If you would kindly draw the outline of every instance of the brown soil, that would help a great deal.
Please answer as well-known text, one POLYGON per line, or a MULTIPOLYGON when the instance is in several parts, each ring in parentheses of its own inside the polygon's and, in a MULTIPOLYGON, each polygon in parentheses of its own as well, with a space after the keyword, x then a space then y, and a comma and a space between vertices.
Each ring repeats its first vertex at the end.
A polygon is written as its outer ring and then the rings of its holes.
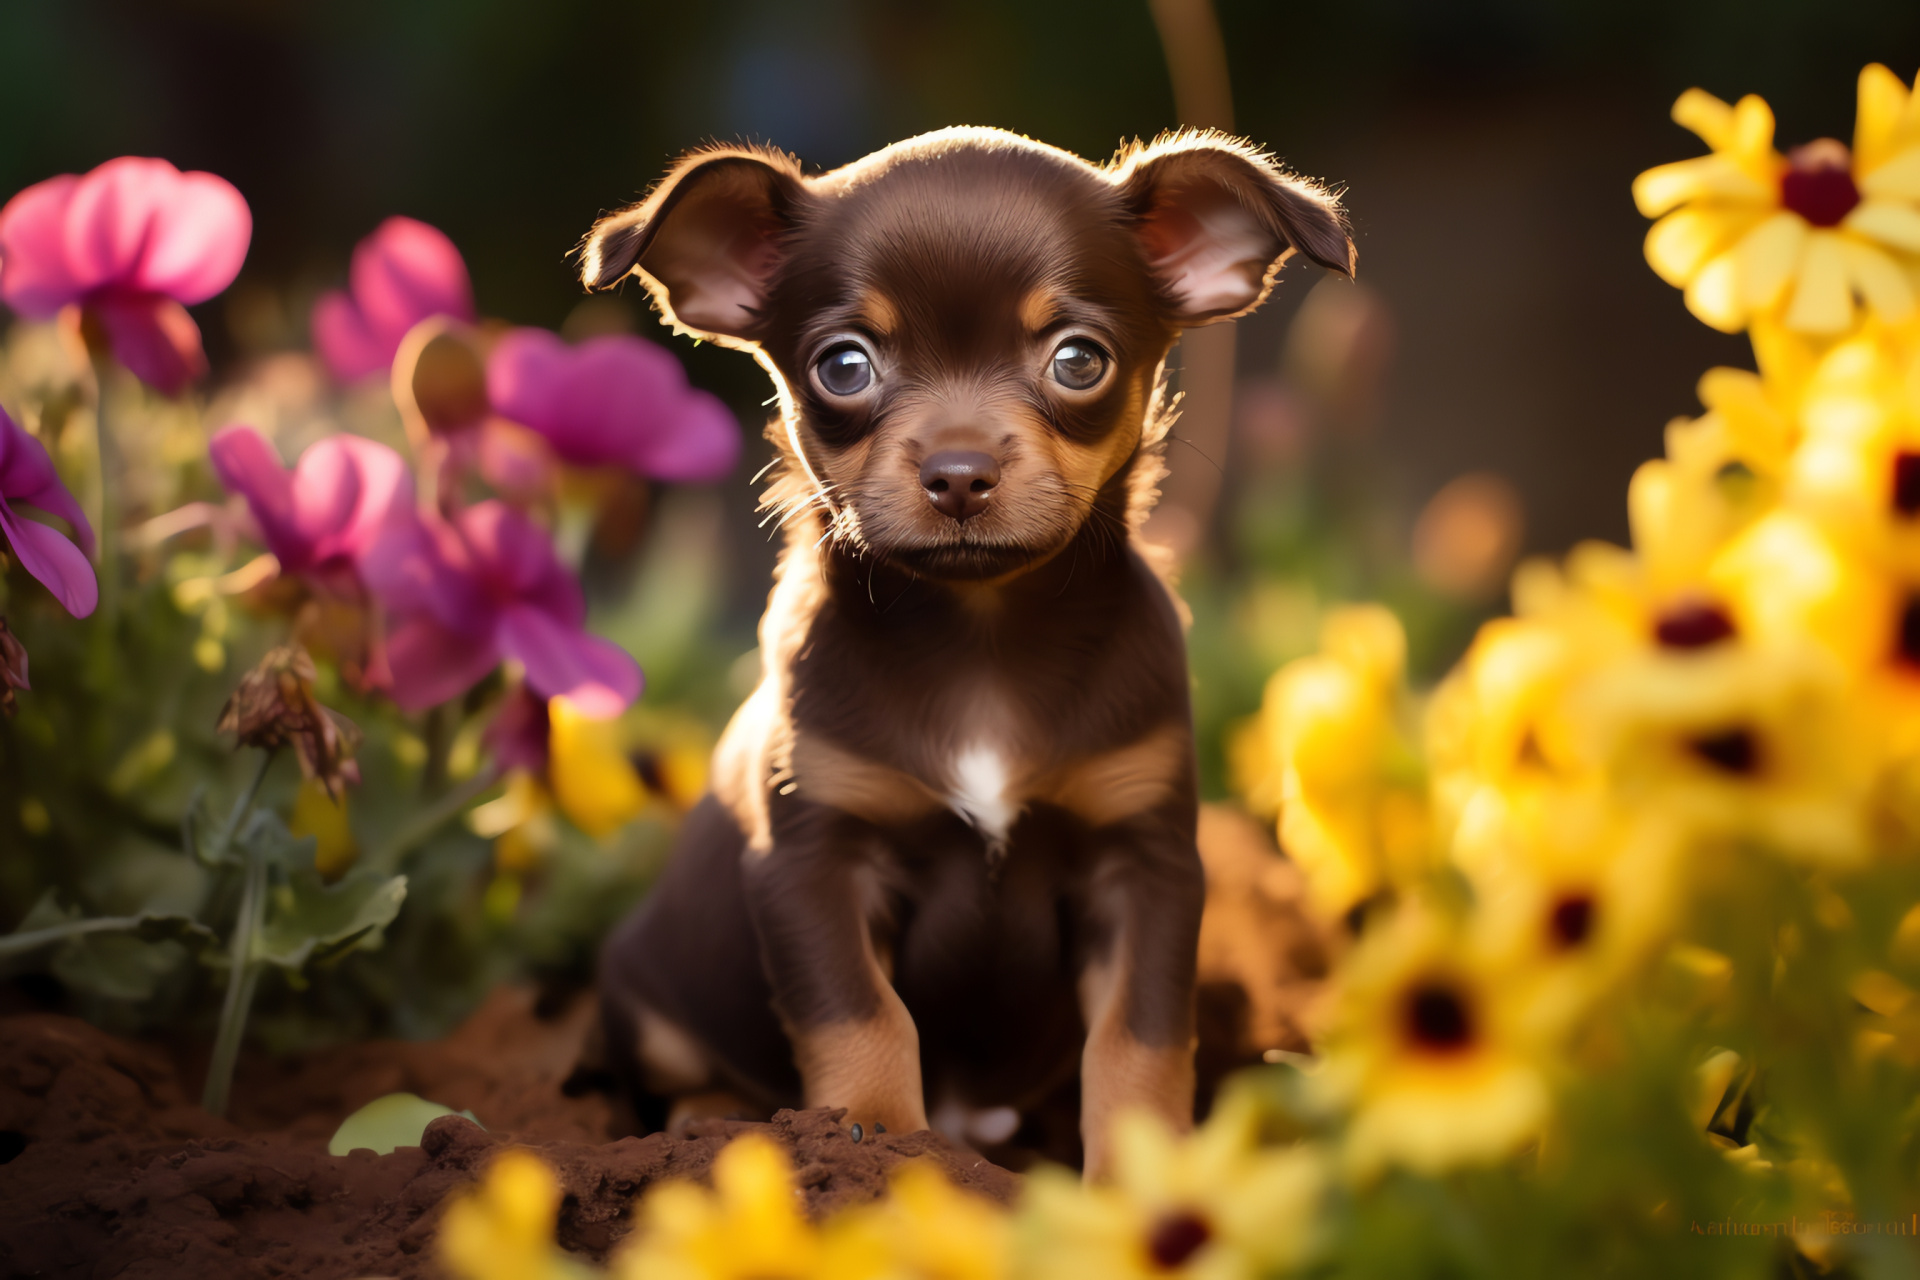
MULTIPOLYGON (((436 1275, 431 1242, 445 1197, 476 1179, 493 1153, 507 1144, 533 1147, 556 1169, 566 1189, 559 1235, 564 1246, 598 1262, 625 1233, 634 1196, 662 1178, 706 1178, 714 1154, 733 1134, 766 1131, 791 1149, 810 1212, 881 1195, 891 1168, 916 1156, 934 1159, 962 1187, 1006 1203, 1018 1192, 1017 1176, 931 1133, 870 1135, 856 1145, 839 1112, 781 1112, 768 1124, 703 1120, 679 1135, 627 1136, 618 1106, 579 1071, 595 1022, 591 997, 583 995, 552 1017, 540 1017, 531 991, 502 988, 452 1037, 433 1043, 371 1042, 279 1060, 247 1056, 237 1077, 231 1121, 213 1118, 189 1100, 204 1064, 105 1033, 75 1019, 40 1012, 0 1018, 0 1272, 10 1276, 283 1277, 310 1280, 436 1275), (453 1116, 433 1122, 420 1147, 331 1158, 325 1144, 343 1117, 375 1098, 402 1089, 478 1115, 486 1130, 453 1116)), ((1327 941, 1300 911, 1298 877, 1257 826, 1218 810, 1202 820, 1210 889, 1201 965, 1203 1101, 1221 1074, 1276 1049, 1305 1048, 1300 1016, 1325 965, 1327 941)))

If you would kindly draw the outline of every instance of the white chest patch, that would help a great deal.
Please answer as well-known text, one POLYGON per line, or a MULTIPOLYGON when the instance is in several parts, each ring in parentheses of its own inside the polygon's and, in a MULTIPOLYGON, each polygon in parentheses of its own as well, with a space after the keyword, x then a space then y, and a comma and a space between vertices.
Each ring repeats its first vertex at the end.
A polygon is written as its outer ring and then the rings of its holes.
POLYGON ((1020 810, 1011 792, 1009 771, 1005 757, 991 746, 976 743, 961 751, 954 759, 949 771, 950 787, 947 797, 948 805, 986 838, 991 849, 1002 847, 1020 810))

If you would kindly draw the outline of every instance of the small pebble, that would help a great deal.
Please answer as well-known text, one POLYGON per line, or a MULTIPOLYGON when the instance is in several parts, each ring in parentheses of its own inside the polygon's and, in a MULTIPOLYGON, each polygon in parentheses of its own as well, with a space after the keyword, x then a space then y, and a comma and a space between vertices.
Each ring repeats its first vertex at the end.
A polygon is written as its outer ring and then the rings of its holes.
POLYGON ((887 1133, 887 1129, 883 1123, 876 1123, 874 1130, 875 1136, 887 1133))
POLYGON ((856 1122, 852 1125, 851 1132, 852 1141, 856 1144, 862 1143, 864 1135, 864 1130, 861 1124, 856 1122))

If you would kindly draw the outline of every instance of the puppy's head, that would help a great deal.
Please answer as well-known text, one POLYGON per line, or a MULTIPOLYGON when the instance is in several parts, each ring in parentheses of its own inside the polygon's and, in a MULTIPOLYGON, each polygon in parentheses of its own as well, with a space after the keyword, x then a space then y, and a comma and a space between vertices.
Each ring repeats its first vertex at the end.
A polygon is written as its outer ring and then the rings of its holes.
POLYGON ((1245 144, 1216 135, 1182 134, 1124 151, 1104 168, 996 129, 953 129, 906 141, 832 173, 809 177, 784 153, 726 146, 688 155, 641 205, 601 220, 582 245, 583 280, 595 288, 639 274, 670 324, 715 342, 754 351, 780 388, 783 445, 809 481, 805 497, 827 508, 836 540, 929 577, 978 580, 1016 572, 1066 546, 1143 450, 1163 359, 1181 329, 1242 315, 1263 301, 1282 262, 1296 250, 1324 266, 1350 274, 1354 253, 1337 203, 1245 144))

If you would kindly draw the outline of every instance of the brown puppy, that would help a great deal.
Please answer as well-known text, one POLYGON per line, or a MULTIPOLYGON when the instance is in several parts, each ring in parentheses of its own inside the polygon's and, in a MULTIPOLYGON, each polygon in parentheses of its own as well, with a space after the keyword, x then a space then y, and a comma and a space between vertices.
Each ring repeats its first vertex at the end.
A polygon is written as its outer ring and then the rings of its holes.
POLYGON ((770 149, 720 147, 687 156, 641 205, 601 220, 582 246, 584 282, 597 289, 638 273, 670 324, 751 353, 776 383, 780 469, 766 500, 784 523, 786 544, 760 632, 763 677, 715 751, 713 792, 693 813, 657 889, 609 942, 602 961, 610 1045, 642 1093, 657 1098, 723 1091, 756 1106, 832 1106, 900 1132, 941 1125, 981 1139, 1079 1068, 1087 1171, 1105 1167, 1107 1121, 1118 1108, 1143 1105, 1183 1128, 1192 1122, 1193 974, 1202 898, 1188 676, 1177 604, 1132 538, 1153 499, 1167 423, 1162 364, 1180 330, 1250 311, 1293 251, 1350 274, 1354 253, 1337 203, 1242 142, 1189 133, 1126 149, 1104 168, 998 130, 954 129, 919 137, 818 177, 770 149))

